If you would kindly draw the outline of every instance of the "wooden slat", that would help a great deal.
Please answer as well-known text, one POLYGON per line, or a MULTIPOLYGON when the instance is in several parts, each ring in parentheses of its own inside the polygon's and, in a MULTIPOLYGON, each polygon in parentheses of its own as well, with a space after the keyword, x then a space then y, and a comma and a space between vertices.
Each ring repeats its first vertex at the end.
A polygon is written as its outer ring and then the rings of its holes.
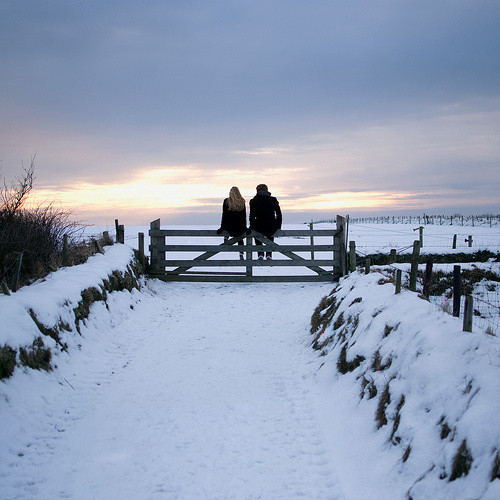
POLYGON ((187 271, 182 274, 185 275, 203 275, 218 276, 216 275, 225 276, 246 275, 246 272, 228 271, 227 272, 221 271, 187 271))
POLYGON ((293 267, 291 266, 309 267, 313 266, 318 268, 321 272, 325 271, 317 266, 333 266, 333 260, 302 260, 295 258, 289 260, 242 260, 203 260, 195 262, 192 260, 169 260, 159 261, 159 265, 163 267, 237 267, 246 267, 250 266, 255 267, 293 267))
MULTIPOLYGON (((185 271, 195 266, 195 262, 203 261, 217 254, 218 250, 207 252, 201 255, 196 257, 190 261, 191 265, 183 267, 180 267, 171 272, 176 273, 180 273, 185 271)), ((245 237, 242 235, 235 237, 229 239, 225 242, 219 246, 226 245, 230 245, 242 240, 245 237)))
MULTIPOLYGON (((174 252, 204 252, 208 251, 225 252, 255 252, 265 250, 266 247, 251 245, 211 245, 207 244, 203 245, 179 245, 181 244, 171 245, 160 245, 156 247, 159 251, 174 252)), ((319 252, 323 251, 330 252, 335 248, 330 244, 326 244, 324 245, 279 245, 279 250, 294 252, 319 252)))
MULTIPOLYGON (((264 236, 258 233, 255 233, 258 235, 258 239, 262 242, 266 244, 267 247, 279 247, 275 249, 280 252, 279 245, 277 245, 273 242, 264 236)), ((291 252, 283 251, 282 254, 290 258, 305 261, 307 260, 291 252)), ((324 270, 316 265, 310 265, 304 264, 304 266, 317 273, 320 274, 324 273, 324 270)))
MULTIPOLYGON (((218 234, 216 230, 184 229, 150 229, 149 234, 151 236, 181 236, 188 237, 209 236, 222 238, 224 235, 218 234)), ((316 229, 312 230, 304 229, 289 229, 285 230, 277 230, 273 237, 292 237, 326 236, 335 236, 338 231, 337 229, 316 229)), ((259 234, 253 231, 252 231, 250 235, 259 234)))
POLYGON ((327 275, 290 276, 214 276, 202 275, 198 276, 192 275, 151 275, 151 277, 159 279, 163 281, 180 282, 231 282, 235 283, 239 282, 244 283, 256 282, 267 283, 284 283, 288 282, 292 283, 303 282, 333 282, 334 280, 331 274, 327 275))

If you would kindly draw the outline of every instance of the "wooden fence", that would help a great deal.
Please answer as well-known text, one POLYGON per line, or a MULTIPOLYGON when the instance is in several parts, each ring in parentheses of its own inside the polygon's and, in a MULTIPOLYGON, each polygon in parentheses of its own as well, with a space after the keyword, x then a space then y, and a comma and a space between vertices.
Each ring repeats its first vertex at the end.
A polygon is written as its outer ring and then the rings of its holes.
POLYGON ((160 218, 150 223, 150 275, 166 281, 213 282, 298 282, 335 281, 346 274, 345 218, 338 216, 336 229, 308 229, 280 230, 275 233, 274 238, 298 238, 300 243, 281 245, 268 239, 263 235, 255 231, 240 236, 227 238, 225 242, 219 243, 223 236, 212 230, 182 229, 160 229, 160 218), (290 266, 306 268, 315 274, 285 275, 254 275, 254 268, 280 267, 281 268, 290 266), (271 252, 284 255, 287 259, 260 260, 253 256, 258 252, 271 252), (171 252, 200 254, 190 259, 167 258, 171 252), (178 238, 191 238, 213 241, 201 244, 189 242, 178 242, 178 238), (317 252, 329 253, 327 258, 314 258, 317 252), (325 244, 315 243, 315 237, 330 240, 325 244), (228 255, 222 259, 208 259, 222 253, 228 255), (300 256, 295 252, 307 253, 308 258, 300 256), (255 245, 255 239, 263 242, 262 246, 255 245), (243 261, 239 257, 239 252, 243 252, 243 261), (244 241, 243 246, 237 243, 244 241), (245 268, 238 272, 237 268, 245 268))

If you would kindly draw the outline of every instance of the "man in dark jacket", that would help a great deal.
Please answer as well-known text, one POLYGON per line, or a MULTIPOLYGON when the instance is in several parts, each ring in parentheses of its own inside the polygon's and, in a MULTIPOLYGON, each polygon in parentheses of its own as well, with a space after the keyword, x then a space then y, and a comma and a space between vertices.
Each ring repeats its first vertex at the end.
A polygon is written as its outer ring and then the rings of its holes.
MULTIPOLYGON (((257 193, 255 197, 250 200, 250 229, 258 231, 272 241, 274 241, 273 234, 279 229, 281 229, 282 221, 282 215, 278 200, 272 196, 265 184, 259 184, 256 189, 257 193)), ((258 252, 258 257, 261 261, 264 257, 264 252, 258 252)), ((272 259, 272 252, 266 252, 267 259, 272 259)), ((256 239, 255 244, 261 246, 263 243, 256 239)))

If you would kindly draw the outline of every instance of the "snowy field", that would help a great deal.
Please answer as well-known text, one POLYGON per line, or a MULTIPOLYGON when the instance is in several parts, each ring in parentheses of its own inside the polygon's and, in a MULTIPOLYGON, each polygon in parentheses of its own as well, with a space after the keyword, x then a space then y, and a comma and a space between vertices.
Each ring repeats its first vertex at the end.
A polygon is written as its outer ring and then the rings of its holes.
MULTIPOLYGON (((360 272, 344 280, 335 295, 344 301, 322 340, 339 333, 337 323, 342 312, 349 344, 349 360, 361 355, 367 360, 350 373, 339 375, 336 367, 342 343, 326 343, 321 354, 311 348, 310 317, 321 299, 332 292, 334 284, 213 284, 144 282, 141 290, 112 292, 105 303, 96 301, 79 333, 74 328, 61 334, 69 349, 61 352, 47 336, 43 341, 53 349, 55 370, 48 372, 18 367, 13 376, 0 382, 0 499, 28 498, 121 499, 152 498, 181 499, 201 498, 324 499, 404 499, 411 489, 413 499, 492 499, 500 497, 500 479, 490 482, 492 466, 500 448, 498 427, 500 366, 498 338, 479 332, 463 334, 460 321, 408 291, 397 297, 376 271, 367 277, 360 272), (391 436, 392 423, 377 429, 374 417, 380 395, 390 380, 392 399, 385 410, 390 423, 400 413, 399 435, 391 436), (469 475, 449 481, 457 450, 464 439, 473 458, 469 475), (360 398, 360 377, 370 376, 379 389, 377 398, 360 398), (377 348, 383 364, 392 359, 386 370, 370 369, 377 348), (444 440, 440 435, 444 414, 451 431, 444 440), (402 455, 409 445, 413 450, 403 463, 402 455), (407 402, 397 411, 403 393, 407 402), (386 323, 395 332, 387 336, 386 323)), ((69 323, 81 290, 96 285, 115 269, 125 269, 132 254, 128 245, 114 245, 81 266, 59 270, 45 280, 0 299, 0 345, 25 346, 40 334, 26 311, 32 308, 48 327, 62 319, 69 323)), ((383 252, 411 244, 417 233, 408 227, 388 229, 377 223, 374 228, 351 224, 349 232, 359 247, 373 245, 383 252)), ((474 248, 460 246, 457 251, 477 251, 484 236, 483 247, 498 252, 499 228, 463 228, 474 237, 474 248)), ((136 248, 136 232, 147 232, 147 227, 126 227, 126 243, 136 248)), ((424 231, 424 251, 433 252, 431 230, 424 231)), ((451 244, 450 227, 431 227, 451 244)), ((91 228, 97 233, 109 228, 91 228)))
MULTIPOLYGON (((429 225, 424 227, 424 245, 420 253, 442 253, 451 254, 463 252, 470 253, 485 249, 494 252, 500 252, 500 225, 496 224, 491 227, 487 226, 429 225), (457 249, 452 249, 453 237, 457 233, 457 249), (470 234, 473 238, 472 248, 466 241, 470 234)), ((402 224, 357 224, 349 224, 348 233, 348 240, 356 241, 356 250, 366 254, 379 252, 388 254, 393 247, 399 253, 411 253, 413 241, 419 239, 418 225, 402 224)), ((137 234, 142 231, 148 240, 149 226, 125 226, 125 233, 126 242, 137 249, 137 234)), ((162 229, 217 229, 219 225, 205 226, 182 226, 168 225, 162 220, 162 229)), ((87 235, 100 234, 105 230, 114 235, 114 226, 89 226, 86 231, 87 235)), ((309 229, 308 224, 285 224, 282 229, 309 229)), ((328 229, 335 228, 335 224, 322 223, 313 225, 315 229, 328 229)), ((329 238, 314 238, 317 244, 330 243, 329 238)), ((179 238, 184 243, 192 243, 199 242, 199 240, 179 238)), ((288 238, 281 238, 276 241, 284 244, 290 242, 288 238)), ((303 237, 304 243, 309 241, 309 237, 303 237)), ((221 242, 222 237, 218 237, 221 242)))

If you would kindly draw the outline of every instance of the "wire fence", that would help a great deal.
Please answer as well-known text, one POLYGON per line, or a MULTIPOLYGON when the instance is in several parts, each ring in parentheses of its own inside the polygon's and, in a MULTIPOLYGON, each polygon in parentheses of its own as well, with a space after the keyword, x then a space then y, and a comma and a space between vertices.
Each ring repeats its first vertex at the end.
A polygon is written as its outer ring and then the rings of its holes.
MULTIPOLYGON (((465 295, 473 296, 473 315, 474 323, 479 330, 496 336, 500 336, 500 262, 471 263, 460 263, 461 269, 461 305, 460 310, 464 311, 465 295)), ((429 300, 441 307, 442 310, 451 314, 453 299, 453 278, 455 263, 439 263, 433 265, 433 274, 431 281, 429 300)), ((373 266, 393 280, 396 271, 400 269, 404 277, 401 284, 405 288, 409 288, 410 277, 410 263, 391 263, 378 266, 373 266)), ((356 248, 356 263, 358 267, 366 267, 368 259, 372 259, 373 255, 368 254, 356 248)), ((423 273, 420 269, 417 278, 417 290, 422 291, 424 286, 423 273)), ((421 261, 418 266, 422 267, 426 265, 421 261)))
POLYGON ((453 215, 428 215, 425 214, 421 215, 382 216, 374 217, 356 217, 350 218, 350 222, 355 224, 359 223, 382 224, 406 224, 439 225, 472 226, 470 227, 480 226, 491 227, 495 225, 500 225, 500 214, 466 215, 457 214, 453 215))

